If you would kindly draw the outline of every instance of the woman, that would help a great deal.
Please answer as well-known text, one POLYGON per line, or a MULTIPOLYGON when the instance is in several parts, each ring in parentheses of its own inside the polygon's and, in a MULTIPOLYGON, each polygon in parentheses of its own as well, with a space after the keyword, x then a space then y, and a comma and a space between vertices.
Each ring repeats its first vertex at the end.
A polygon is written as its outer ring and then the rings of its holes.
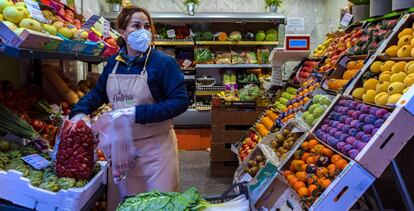
POLYGON ((109 210, 114 210, 116 206, 124 196, 133 195, 142 192, 146 192, 156 189, 162 191, 178 191, 178 161, 176 137, 171 119, 181 114, 188 108, 189 100, 185 87, 184 76, 174 59, 150 47, 153 25, 150 15, 145 9, 137 7, 129 7, 122 10, 117 19, 117 27, 121 36, 118 40, 121 49, 118 55, 110 57, 96 86, 73 107, 70 120, 75 122, 94 111, 104 103, 111 103, 114 110, 121 109, 130 113, 134 113, 135 121, 133 128, 134 147, 138 150, 140 156, 137 158, 135 166, 129 170, 127 177, 119 185, 114 185, 112 177, 109 181, 109 210))

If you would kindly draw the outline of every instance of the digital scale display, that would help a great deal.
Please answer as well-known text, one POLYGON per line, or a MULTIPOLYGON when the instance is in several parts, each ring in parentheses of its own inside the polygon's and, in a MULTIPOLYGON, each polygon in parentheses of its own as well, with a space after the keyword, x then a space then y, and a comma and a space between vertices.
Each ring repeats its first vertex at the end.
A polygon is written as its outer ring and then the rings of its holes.
POLYGON ((310 36, 308 35, 286 35, 286 50, 309 50, 310 48, 310 36))

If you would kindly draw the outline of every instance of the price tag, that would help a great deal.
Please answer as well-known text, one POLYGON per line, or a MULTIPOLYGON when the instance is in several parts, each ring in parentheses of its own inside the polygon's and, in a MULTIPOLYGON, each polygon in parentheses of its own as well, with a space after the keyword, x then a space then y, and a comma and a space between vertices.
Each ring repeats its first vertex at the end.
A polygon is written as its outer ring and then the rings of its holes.
POLYGON ((304 18, 298 17, 294 17, 290 18, 287 18, 287 20, 286 31, 292 33, 292 32, 295 33, 303 32, 305 30, 304 25, 304 18))
POLYGON ((169 29, 171 30, 167 30, 167 34, 168 38, 175 38, 176 37, 175 30, 173 29, 169 29))
POLYGON ((91 29, 95 24, 101 17, 97 15, 95 15, 91 16, 82 26, 82 29, 91 29))
POLYGON ((103 36, 106 38, 110 36, 110 22, 105 19, 104 18, 103 25, 103 36))
POLYGON ((49 161, 37 154, 33 154, 20 158, 24 161, 30 165, 34 168, 38 170, 45 168, 50 165, 51 162, 49 161))
POLYGON ((47 22, 49 21, 45 19, 41 11, 38 3, 33 1, 34 0, 26 0, 23 2, 25 2, 27 9, 32 17, 37 20, 43 22, 47 22))
POLYGON ((352 15, 348 13, 346 13, 342 19, 340 23, 340 25, 345 26, 343 27, 347 27, 351 22, 353 18, 353 15, 352 15))

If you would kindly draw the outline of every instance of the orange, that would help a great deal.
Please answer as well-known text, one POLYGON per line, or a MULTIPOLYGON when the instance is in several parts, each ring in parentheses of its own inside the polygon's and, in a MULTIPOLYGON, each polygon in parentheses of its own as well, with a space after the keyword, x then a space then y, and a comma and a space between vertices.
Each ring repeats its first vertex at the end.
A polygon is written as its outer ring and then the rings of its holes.
POLYGON ((299 107, 299 103, 294 103, 293 106, 294 108, 298 108, 299 107))
POLYGON ((309 139, 309 149, 313 149, 318 143, 319 142, 315 139, 311 139, 310 141, 309 139))
POLYGON ((304 101, 305 103, 309 101, 309 98, 308 97, 304 97, 304 101))
POLYGON ((325 189, 331 184, 331 182, 329 179, 325 179, 322 184, 321 186, 324 190, 325 189))
POLYGON ((312 149, 315 153, 322 154, 322 150, 326 147, 321 144, 318 144, 312 149))
POLYGON ((322 154, 326 156, 331 157, 334 153, 331 149, 327 148, 325 148, 322 150, 322 154))
POLYGON ((318 167, 317 170, 316 175, 319 177, 324 177, 328 176, 328 172, 329 172, 327 168, 325 167, 318 167))
POLYGON ((298 193, 299 191, 299 189, 303 187, 305 187, 305 183, 301 181, 296 181, 298 182, 294 183, 293 187, 298 193))
POLYGON ((310 153, 306 152, 304 153, 303 154, 301 158, 301 160, 305 161, 305 163, 307 159, 310 155, 310 153))
POLYGON ((312 184, 308 186, 309 194, 312 195, 314 191, 318 190, 317 189, 317 186, 313 184, 312 184))
POLYGON ((292 162, 292 163, 294 167, 295 171, 302 171, 301 168, 302 170, 302 165, 306 164, 303 162, 305 161, 299 160, 295 160, 293 161, 292 162))
POLYGON ((339 160, 342 159, 341 155, 337 154, 336 154, 332 156, 331 159, 331 163, 334 163, 339 160))
POLYGON ((295 178, 297 177, 293 174, 289 175, 287 175, 286 178, 287 181, 289 181, 293 178, 295 178))
POLYGON ((319 184, 321 187, 325 179, 324 177, 321 177, 317 179, 318 186, 319 184))
POLYGON ((340 170, 342 170, 347 166, 348 162, 344 159, 341 159, 339 160, 334 163, 336 167, 340 170))
POLYGON ((307 180, 308 185, 315 184, 317 183, 317 179, 316 175, 313 174, 309 175, 309 176, 307 180))
POLYGON ((316 164, 317 160, 317 157, 315 156, 311 156, 307 158, 306 161, 307 164, 316 164))
POLYGON ((283 173, 284 177, 287 178, 288 176, 293 174, 292 171, 288 170, 285 170, 283 173))
POLYGON ((306 169, 308 165, 308 164, 303 163, 301 166, 300 172, 301 171, 306 171, 306 169))
POLYGON ((288 182, 290 186, 291 184, 292 188, 296 182, 297 183, 299 181, 296 177, 292 177, 288 182))
POLYGON ((304 187, 302 187, 297 191, 299 196, 302 197, 306 197, 310 195, 309 192, 308 188, 304 187))
POLYGON ((328 168, 327 166, 329 175, 330 176, 332 177, 335 176, 336 172, 336 168, 335 164, 330 164, 329 166, 328 164, 328 168))
POLYGON ((299 171, 301 172, 297 172, 296 175, 296 176, 298 179, 299 180, 303 182, 306 182, 307 180, 307 173, 304 171, 299 171))
POLYGON ((301 146, 303 150, 304 150, 308 151, 309 149, 309 143, 310 142, 306 141, 304 142, 303 142, 301 146))

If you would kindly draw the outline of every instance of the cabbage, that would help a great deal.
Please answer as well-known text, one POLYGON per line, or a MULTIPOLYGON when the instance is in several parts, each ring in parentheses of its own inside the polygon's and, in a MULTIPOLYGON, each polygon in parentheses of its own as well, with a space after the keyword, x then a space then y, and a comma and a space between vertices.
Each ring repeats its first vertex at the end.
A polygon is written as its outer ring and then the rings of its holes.
POLYGON ((242 101, 255 101, 260 95, 260 90, 258 86, 254 84, 248 84, 250 85, 246 85, 243 89, 241 89, 239 93, 240 99, 242 101))

